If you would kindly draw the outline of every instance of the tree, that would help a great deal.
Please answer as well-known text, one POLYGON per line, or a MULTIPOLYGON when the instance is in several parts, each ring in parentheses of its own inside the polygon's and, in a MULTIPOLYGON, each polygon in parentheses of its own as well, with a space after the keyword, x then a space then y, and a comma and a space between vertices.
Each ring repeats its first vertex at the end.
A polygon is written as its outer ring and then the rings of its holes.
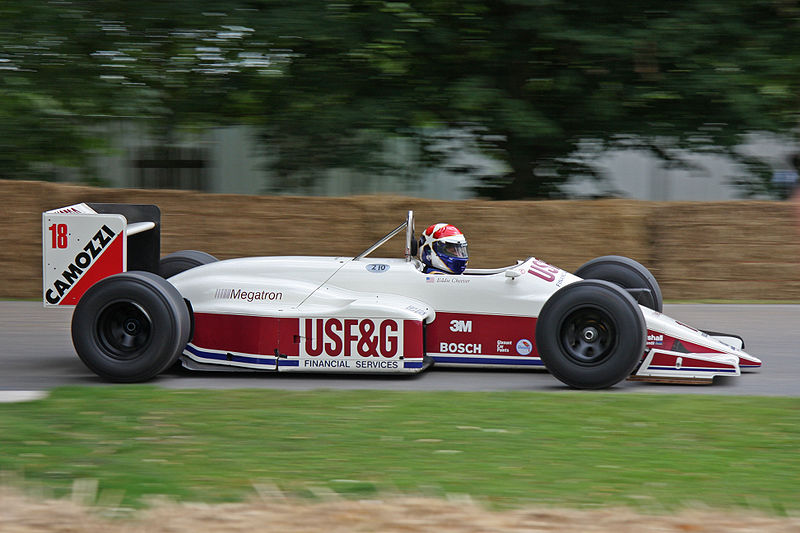
POLYGON ((241 116, 231 112, 245 92, 237 73, 264 68, 265 64, 279 72, 282 54, 246 54, 240 44, 254 33, 254 29, 236 25, 233 21, 246 19, 240 12, 232 16, 217 11, 218 3, 209 1, 143 2, 58 2, 9 0, 0 4, 0 142, 0 176, 14 178, 56 178, 58 166, 76 167, 87 176, 89 157, 106 147, 103 130, 95 127, 109 120, 132 120, 144 123, 165 142, 170 142, 180 128, 203 128, 239 120, 241 116))
MULTIPOLYGON (((436 133, 468 129, 485 152, 507 163, 509 173, 487 179, 481 192, 500 199, 557 195, 559 184, 572 172, 593 172, 590 162, 575 159, 576 148, 590 141, 597 153, 614 146, 641 146, 671 163, 679 159, 680 149, 724 151, 745 160, 736 150, 744 134, 755 131, 791 132, 797 126, 800 52, 797 42, 799 8, 786 0, 696 0, 665 8, 663 2, 528 0, 391 2, 374 0, 281 2, 276 0, 129 2, 124 1, 52 3, 7 0, 0 9, 0 65, 14 66, 0 81, 0 91, 11 98, 0 100, 0 112, 26 131, 32 126, 16 114, 32 108, 27 120, 45 123, 55 110, 66 153, 84 153, 85 126, 101 116, 143 117, 168 139, 176 128, 241 123, 256 125, 277 155, 274 167, 283 175, 314 179, 322 168, 347 167, 381 171, 380 144, 388 136, 415 137, 436 162, 436 133)), ((31 160, 44 154, 30 148, 31 160)))

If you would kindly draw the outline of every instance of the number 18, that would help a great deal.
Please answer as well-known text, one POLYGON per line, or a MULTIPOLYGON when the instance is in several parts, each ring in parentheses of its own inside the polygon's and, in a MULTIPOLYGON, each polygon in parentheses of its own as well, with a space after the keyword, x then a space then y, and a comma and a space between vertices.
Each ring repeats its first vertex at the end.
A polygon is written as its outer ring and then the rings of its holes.
POLYGON ((66 224, 53 224, 47 228, 51 231, 52 243, 51 247, 61 249, 67 248, 68 242, 68 228, 66 224))

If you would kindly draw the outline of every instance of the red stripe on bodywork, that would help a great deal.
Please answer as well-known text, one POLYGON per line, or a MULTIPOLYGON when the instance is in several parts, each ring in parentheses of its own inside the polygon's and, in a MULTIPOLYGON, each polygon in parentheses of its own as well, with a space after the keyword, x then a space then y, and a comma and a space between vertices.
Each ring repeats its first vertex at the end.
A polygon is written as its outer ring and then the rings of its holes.
POLYGON ((403 320, 403 355, 405 359, 421 359, 423 356, 423 325, 422 321, 412 320, 403 320))
MULTIPOLYGON (((274 355, 277 348, 281 355, 292 357, 299 356, 299 318, 285 318, 214 314, 210 313, 195 313, 195 332, 192 343, 199 348, 259 355, 274 355)), ((403 320, 403 335, 404 357, 408 359, 419 359, 423 357, 423 326, 420 320, 403 320)))
POLYGON ((281 354, 291 357, 295 357, 299 356, 299 345, 301 341, 299 334, 299 319, 295 318, 281 318, 279 321, 279 350, 281 354))
POLYGON ((123 251, 123 238, 122 234, 118 234, 113 239, 92 263, 89 268, 64 296, 58 303, 60 305, 76 305, 79 300, 88 289, 97 282, 105 278, 124 271, 123 251))
POLYGON ((481 345, 480 355, 525 356, 534 358, 539 357, 535 342, 536 318, 529 317, 438 312, 434 321, 427 326, 425 343, 427 352, 437 353, 441 343, 481 345), (524 339, 531 342, 532 348, 530 353, 518 353, 517 348, 518 342, 524 339), (471 331, 462 331, 468 322, 471 331), (499 347, 509 351, 499 351, 499 347))
POLYGON ((669 354, 657 353, 654 356, 651 365, 658 366, 675 366, 678 357, 682 358, 682 367, 715 368, 730 369, 735 367, 735 365, 727 363, 721 363, 697 359, 684 355, 669 354))
POLYGON ((297 356, 299 343, 299 326, 297 318, 285 318, 195 313, 195 331, 192 343, 199 348, 259 355, 275 355, 276 348, 282 355, 297 356))
POLYGON ((690 353, 701 353, 714 354, 727 353, 720 350, 687 341, 682 339, 678 339, 668 335, 652 330, 648 330, 648 339, 652 337, 664 337, 659 341, 654 341, 648 340, 647 345, 648 350, 649 348, 662 349, 668 351, 682 351, 675 348, 678 342, 690 353))

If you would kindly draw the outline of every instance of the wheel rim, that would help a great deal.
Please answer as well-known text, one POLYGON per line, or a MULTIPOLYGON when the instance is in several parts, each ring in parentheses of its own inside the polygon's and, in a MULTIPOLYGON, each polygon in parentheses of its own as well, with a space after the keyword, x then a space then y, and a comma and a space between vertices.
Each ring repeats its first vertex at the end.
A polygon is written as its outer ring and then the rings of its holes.
POLYGON ((128 301, 118 301, 108 305, 101 311, 97 323, 97 336, 106 353, 114 359, 123 360, 131 360, 140 354, 150 343, 152 331, 152 323, 150 317, 140 306, 128 301))
POLYGON ((559 339, 562 349, 567 357, 574 362, 583 366, 592 366, 600 364, 610 357, 616 342, 617 334, 614 321, 606 312, 598 308, 581 308, 570 313, 562 323, 560 330, 559 339))

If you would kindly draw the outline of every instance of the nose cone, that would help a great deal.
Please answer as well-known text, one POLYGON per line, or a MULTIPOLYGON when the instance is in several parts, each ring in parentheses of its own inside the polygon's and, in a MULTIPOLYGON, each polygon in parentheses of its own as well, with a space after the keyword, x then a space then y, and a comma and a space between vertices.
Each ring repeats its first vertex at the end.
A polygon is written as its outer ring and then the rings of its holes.
POLYGON ((739 356, 739 365, 741 369, 747 369, 760 368, 762 364, 761 360, 753 356, 740 351, 735 354, 739 356))

